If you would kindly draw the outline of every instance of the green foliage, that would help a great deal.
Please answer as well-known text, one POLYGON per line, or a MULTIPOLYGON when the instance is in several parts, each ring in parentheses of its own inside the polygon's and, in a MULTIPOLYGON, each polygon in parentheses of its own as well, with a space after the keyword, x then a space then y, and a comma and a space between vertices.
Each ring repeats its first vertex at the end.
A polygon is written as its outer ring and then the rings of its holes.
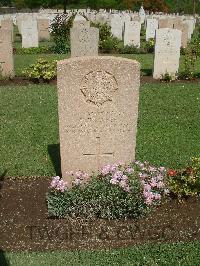
POLYGON ((104 177, 97 176, 99 177, 93 177, 91 181, 87 185, 83 186, 73 186, 70 190, 63 193, 56 191, 52 191, 48 193, 47 198, 48 207, 49 215, 52 216, 66 217, 68 216, 72 217, 103 218, 109 219, 130 218, 137 218, 146 212, 147 208, 142 197, 141 190, 141 186, 138 178, 132 178, 131 183, 131 193, 128 193, 118 186, 110 184, 104 177))
POLYGON ((140 49, 133 45, 125 45, 127 46, 122 46, 119 52, 122 54, 139 54, 140 50, 140 49))
POLYGON ((183 198, 190 196, 195 196, 199 194, 200 192, 200 158, 193 158, 186 168, 181 170, 169 170, 168 173, 168 185, 172 194, 180 200, 183 198))
POLYGON ((108 53, 114 53, 118 52, 118 49, 121 41, 115 37, 111 37, 113 36, 107 38, 101 42, 100 43, 100 48, 103 52, 108 53))
POLYGON ((162 77, 162 79, 160 80, 167 82, 171 82, 173 79, 172 75, 170 73, 166 72, 162 77))
POLYGON ((155 40, 152 38, 153 39, 149 39, 145 44, 145 46, 147 53, 153 53, 154 52, 155 40))
POLYGON ((16 48, 14 49, 14 53, 19 55, 30 54, 44 54, 48 53, 47 54, 52 52, 52 48, 50 47, 44 46, 40 46, 42 47, 38 47, 24 48, 16 48))
POLYGON ((112 36, 111 31, 111 27, 109 26, 105 23, 104 24, 91 22, 91 27, 95 27, 99 29, 99 39, 100 43, 107 39, 108 38, 112 36))
POLYGON ((23 71, 23 74, 28 77, 38 82, 40 81, 47 82, 56 77, 56 68, 57 62, 55 61, 51 61, 51 62, 41 58, 39 58, 36 62, 36 63, 31 65, 23 71))
POLYGON ((72 26, 75 15, 73 15, 68 19, 66 15, 64 14, 60 15, 57 15, 51 25, 52 34, 54 43, 55 43, 53 50, 54 52, 60 54, 69 52, 70 48, 70 29, 72 26))

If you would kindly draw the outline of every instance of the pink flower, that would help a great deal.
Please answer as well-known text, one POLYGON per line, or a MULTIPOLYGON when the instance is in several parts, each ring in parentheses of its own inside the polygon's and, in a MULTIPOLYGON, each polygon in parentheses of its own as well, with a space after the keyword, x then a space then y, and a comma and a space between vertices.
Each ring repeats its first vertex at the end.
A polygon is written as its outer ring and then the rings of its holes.
POLYGON ((158 169, 162 172, 166 171, 165 167, 161 167, 158 169))
POLYGON ((149 191, 151 190, 151 186, 149 184, 145 184, 144 186, 144 190, 149 191))
POLYGON ((58 184, 59 180, 60 182, 60 177, 59 176, 55 176, 55 178, 54 176, 50 184, 51 189, 52 188, 56 188, 58 184))
POLYGON ((128 185, 123 188, 125 190, 123 191, 130 192, 130 187, 128 185))
POLYGON ((120 187, 125 188, 127 186, 127 182, 122 180, 119 182, 120 187))
POLYGON ((153 187, 156 187, 157 185, 157 183, 155 179, 153 178, 152 177, 150 185, 153 187))
POLYGON ((153 199, 151 198, 147 198, 145 201, 146 204, 148 205, 152 205, 153 201, 153 199))
POLYGON ((62 191, 60 192, 64 192, 67 188, 67 182, 64 182, 61 178, 61 181, 60 179, 57 185, 56 189, 62 191))
POLYGON ((113 178, 116 179, 121 179, 123 175, 123 172, 121 171, 117 171, 113 174, 113 178))
POLYGON ((154 195, 154 199, 157 200, 161 200, 161 195, 159 193, 155 193, 154 195))
POLYGON ((164 183, 161 181, 160 180, 157 184, 157 188, 163 188, 164 187, 164 183))
POLYGON ((110 181, 111 184, 115 185, 119 183, 120 182, 116 179, 114 178, 113 177, 110 181))
POLYGON ((81 180, 77 178, 77 180, 76 178, 73 182, 73 184, 77 185, 77 186, 81 184, 83 182, 81 180))
POLYGON ((156 168, 152 166, 149 166, 148 170, 151 172, 155 172, 156 170, 156 168))
POLYGON ((122 175, 121 180, 126 182, 127 180, 128 182, 128 177, 126 175, 122 175))
POLYGON ((130 167, 129 166, 126 170, 126 172, 130 174, 134 172, 134 169, 130 167))
POLYGON ((110 165, 108 165, 104 166, 101 170, 101 174, 104 176, 110 173, 110 165))

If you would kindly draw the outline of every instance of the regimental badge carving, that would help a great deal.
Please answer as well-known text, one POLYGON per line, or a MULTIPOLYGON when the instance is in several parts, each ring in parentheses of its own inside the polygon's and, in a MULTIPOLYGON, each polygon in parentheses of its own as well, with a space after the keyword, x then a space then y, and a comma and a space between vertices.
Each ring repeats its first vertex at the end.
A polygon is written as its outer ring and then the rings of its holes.
POLYGON ((81 88, 81 90, 87 102, 90 102, 98 106, 99 106, 108 101, 112 101, 113 95, 114 93, 118 88, 117 82, 114 76, 110 73, 106 71, 98 70, 100 71, 92 71, 85 75, 82 81, 81 88))

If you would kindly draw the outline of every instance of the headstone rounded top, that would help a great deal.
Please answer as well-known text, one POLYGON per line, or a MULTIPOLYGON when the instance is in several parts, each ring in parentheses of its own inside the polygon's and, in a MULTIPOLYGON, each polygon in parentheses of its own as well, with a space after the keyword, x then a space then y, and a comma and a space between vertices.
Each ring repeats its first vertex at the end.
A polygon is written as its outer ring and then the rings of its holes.
POLYGON ((77 14, 74 19, 75 22, 80 21, 86 21, 86 20, 82 15, 78 14, 77 14))
POLYGON ((142 5, 139 11, 139 15, 143 15, 144 16, 145 15, 145 11, 142 5))

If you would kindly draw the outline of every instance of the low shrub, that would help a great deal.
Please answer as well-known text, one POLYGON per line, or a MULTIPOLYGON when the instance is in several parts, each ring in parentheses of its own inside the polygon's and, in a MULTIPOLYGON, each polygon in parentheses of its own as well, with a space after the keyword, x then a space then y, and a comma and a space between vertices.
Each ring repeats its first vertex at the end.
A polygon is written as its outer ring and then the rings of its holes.
POLYGON ((127 46, 123 46, 120 50, 119 52, 122 54, 138 54, 140 51, 140 49, 133 45, 125 45, 127 46))
POLYGON ((25 54, 47 54, 52 53, 52 47, 48 46, 42 46, 40 47, 23 48, 14 48, 13 50, 14 54, 24 55, 25 54))
POLYGON ((32 79, 33 81, 38 82, 48 82, 56 77, 56 66, 57 62, 55 60, 53 61, 49 61, 42 58, 39 58, 36 62, 36 63, 31 65, 22 72, 25 76, 32 79))
POLYGON ((101 42, 100 42, 99 46, 100 50, 101 50, 106 53, 113 53, 115 52, 116 54, 119 50, 119 46, 121 41, 115 37, 111 37, 113 36, 106 38, 106 39, 101 42))
MULTIPOLYGON (((161 81, 167 82, 171 82, 174 78, 170 73, 167 72, 163 75, 162 76, 161 81)), ((176 79, 176 78, 175 77, 175 79, 176 79)))
POLYGON ((186 168, 177 170, 171 169, 167 172, 168 184, 170 190, 173 197, 175 197, 181 200, 190 196, 195 196, 200 194, 200 158, 193 158, 186 168))
POLYGON ((105 23, 104 24, 91 22, 91 26, 90 24, 91 27, 95 27, 99 29, 99 43, 100 43, 107 39, 108 38, 110 38, 112 36, 111 31, 111 27, 109 26, 105 23))
POLYGON ((49 216, 66 217, 104 218, 108 219, 137 218, 143 215, 156 205, 160 204, 165 195, 169 193, 165 185, 165 179, 166 171, 164 167, 157 168, 152 166, 147 163, 136 162, 130 165, 119 164, 107 165, 102 168, 98 175, 90 177, 85 173, 80 171, 75 173, 71 172, 67 174, 73 179, 71 187, 58 176, 53 178, 51 183, 50 190, 47 195, 47 201, 49 216))

